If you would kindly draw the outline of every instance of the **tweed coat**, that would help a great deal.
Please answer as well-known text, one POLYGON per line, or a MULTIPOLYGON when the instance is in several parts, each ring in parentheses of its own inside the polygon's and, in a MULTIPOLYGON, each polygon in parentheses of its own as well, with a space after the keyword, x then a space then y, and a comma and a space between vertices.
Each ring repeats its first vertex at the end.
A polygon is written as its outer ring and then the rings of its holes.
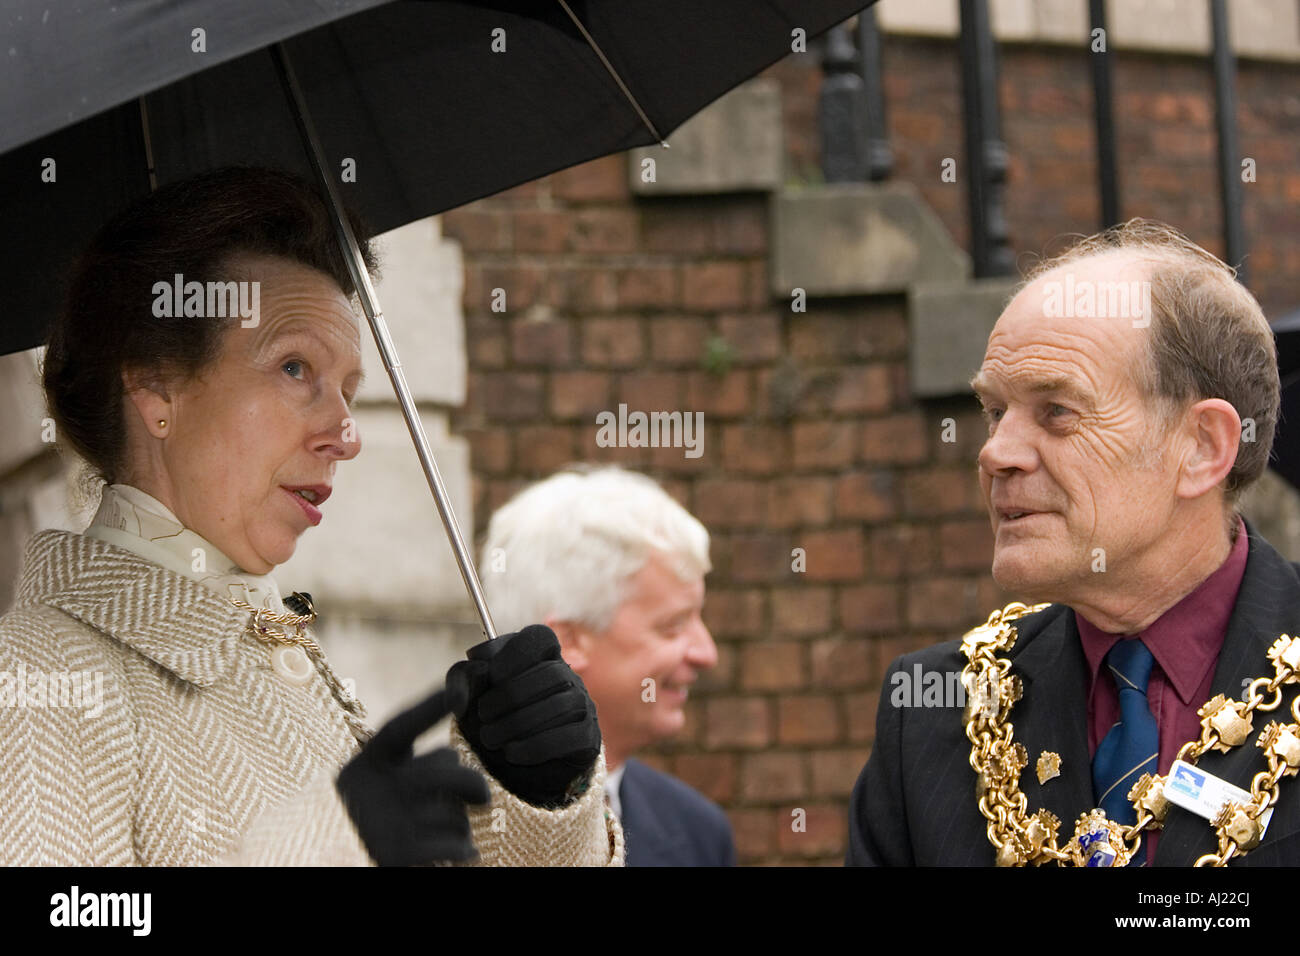
MULTIPOLYGON (((14 606, 0 620, 0 863, 74 865, 189 865, 221 862, 247 864, 367 865, 370 861, 332 782, 367 734, 359 707, 319 658, 306 684, 290 684, 271 668, 268 648, 246 632, 248 617, 206 587, 122 549, 78 534, 47 530, 30 540, 14 606)), ((484 865, 622 865, 622 830, 603 812, 603 750, 587 793, 564 809, 549 811, 523 803, 487 775, 492 803, 469 811, 474 840, 484 865)), ((452 740, 462 763, 485 771, 454 726, 452 740)))

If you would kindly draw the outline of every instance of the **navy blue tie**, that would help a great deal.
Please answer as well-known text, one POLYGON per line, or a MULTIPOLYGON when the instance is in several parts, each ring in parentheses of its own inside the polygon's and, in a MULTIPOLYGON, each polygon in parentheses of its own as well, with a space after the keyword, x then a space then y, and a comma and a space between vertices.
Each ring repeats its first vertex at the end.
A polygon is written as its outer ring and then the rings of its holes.
MULTIPOLYGON (((1136 812, 1128 798, 1129 791, 1143 773, 1156 774, 1158 766, 1158 728, 1150 709, 1147 693, 1149 680, 1154 661, 1152 654, 1139 638, 1119 641, 1107 655, 1106 664, 1118 688, 1120 719, 1109 731, 1098 747, 1093 760, 1093 778, 1099 806, 1111 820, 1126 826, 1136 822, 1136 812)), ((1144 865, 1146 847, 1145 842, 1129 865, 1144 865)))

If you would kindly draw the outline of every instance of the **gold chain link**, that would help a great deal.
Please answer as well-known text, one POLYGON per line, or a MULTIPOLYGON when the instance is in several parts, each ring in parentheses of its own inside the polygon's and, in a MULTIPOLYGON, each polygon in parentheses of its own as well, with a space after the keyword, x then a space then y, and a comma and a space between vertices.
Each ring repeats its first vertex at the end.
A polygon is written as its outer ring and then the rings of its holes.
MULTIPOLYGON (((997 656, 1013 648, 1018 633, 1011 622, 1050 606, 1013 603, 991 614, 986 622, 965 634, 961 648, 968 662, 961 675, 967 699, 965 714, 966 736, 972 745, 969 763, 976 774, 976 800, 1000 866, 1053 863, 1077 865, 1126 865, 1140 849, 1143 831, 1162 827, 1169 805, 1163 793, 1167 778, 1144 773, 1127 795, 1137 811, 1136 823, 1124 826, 1109 820, 1099 808, 1079 816, 1074 835, 1063 850, 1058 844, 1059 819, 1045 808, 1029 815, 1026 795, 1019 789, 1019 776, 1029 759, 1024 747, 1014 741, 1014 729, 1008 718, 1024 689, 1018 676, 1010 673, 1010 658, 997 656)), ((1218 837, 1217 852, 1200 856, 1195 865, 1221 865, 1256 848, 1263 834, 1262 814, 1277 803, 1280 779, 1300 773, 1300 695, 1290 707, 1295 721, 1286 725, 1270 722, 1256 743, 1263 750, 1269 768, 1255 776, 1250 787, 1251 800, 1245 804, 1227 803, 1212 822, 1218 837)), ((1281 706, 1283 685, 1300 682, 1300 639, 1281 635, 1267 653, 1274 666, 1274 677, 1251 680, 1243 701, 1231 701, 1220 693, 1199 709, 1201 736, 1180 748, 1178 758, 1192 765, 1208 750, 1228 751, 1249 739, 1255 711, 1270 712, 1281 706)))

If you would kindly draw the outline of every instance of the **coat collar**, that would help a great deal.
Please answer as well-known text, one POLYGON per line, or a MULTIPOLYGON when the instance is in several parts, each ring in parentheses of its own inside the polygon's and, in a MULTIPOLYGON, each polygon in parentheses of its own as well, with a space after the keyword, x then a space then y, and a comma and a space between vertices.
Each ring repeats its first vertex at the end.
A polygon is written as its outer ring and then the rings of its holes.
POLYGON ((34 536, 28 544, 15 605, 45 605, 59 610, 136 651, 183 680, 204 687, 214 684, 233 664, 249 617, 207 588, 175 572, 163 568, 121 548, 74 533, 47 530, 34 536))

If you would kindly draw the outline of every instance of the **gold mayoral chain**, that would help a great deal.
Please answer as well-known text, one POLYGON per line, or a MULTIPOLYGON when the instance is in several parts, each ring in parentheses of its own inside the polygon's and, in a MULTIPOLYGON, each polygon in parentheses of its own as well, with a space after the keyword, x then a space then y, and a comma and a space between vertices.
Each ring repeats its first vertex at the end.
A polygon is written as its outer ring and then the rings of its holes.
MULTIPOLYGON (((976 795, 999 866, 1041 865, 1049 862, 1078 866, 1125 866, 1140 848, 1143 830, 1161 829, 1170 804, 1164 794, 1167 778, 1144 773, 1127 795, 1137 811, 1136 823, 1124 826, 1108 819, 1100 808, 1080 815, 1073 836, 1064 848, 1058 847, 1059 818, 1044 808, 1029 815, 1026 795, 1019 789, 1019 776, 1029 759, 1024 745, 1014 741, 1013 725, 1007 720, 1023 689, 1019 676, 1010 673, 1011 661, 997 654, 1011 650, 1018 635, 1011 622, 1050 606, 1011 603, 964 636, 961 649, 968 661, 961 678, 968 698, 963 717, 972 748, 969 761, 976 774, 976 795)), ((1218 851, 1200 856, 1195 866, 1224 866, 1231 858, 1243 856, 1259 844, 1267 821, 1266 813, 1277 803, 1279 781, 1300 771, 1300 699, 1297 695, 1290 707, 1295 721, 1284 725, 1271 720, 1255 742, 1264 753, 1268 768, 1253 777, 1248 800, 1225 803, 1211 822, 1218 836, 1218 851)), ((1247 741, 1252 731, 1255 711, 1275 711, 1282 703, 1282 686, 1300 682, 1300 638, 1282 634, 1266 654, 1274 667, 1274 677, 1251 680, 1240 702, 1218 694, 1197 711, 1202 720, 1200 737, 1181 746, 1177 758, 1192 765, 1208 750, 1227 752, 1247 741)))

